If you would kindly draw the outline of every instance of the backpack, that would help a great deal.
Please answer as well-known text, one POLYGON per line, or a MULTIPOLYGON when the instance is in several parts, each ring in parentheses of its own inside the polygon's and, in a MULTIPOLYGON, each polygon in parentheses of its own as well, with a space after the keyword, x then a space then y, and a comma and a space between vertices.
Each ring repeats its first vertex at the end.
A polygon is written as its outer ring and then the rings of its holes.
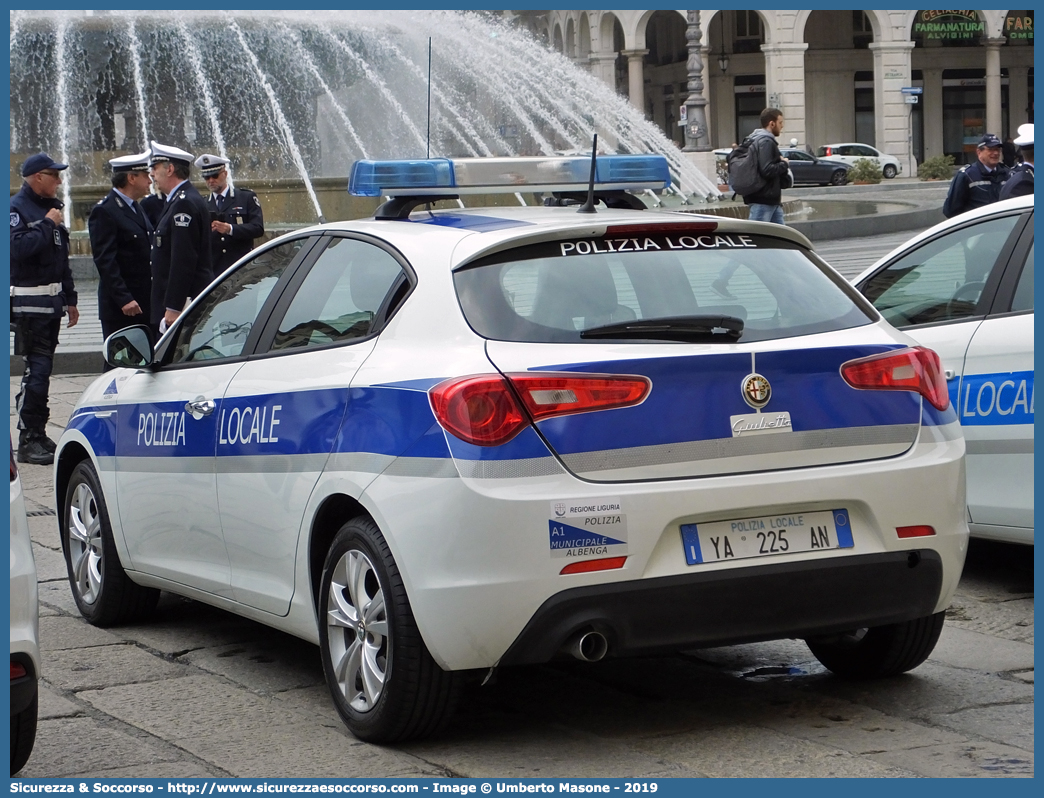
POLYGON ((726 158, 729 177, 729 184, 735 193, 744 196, 756 193, 764 188, 770 182, 761 175, 758 166, 758 153, 751 137, 746 137, 726 158))

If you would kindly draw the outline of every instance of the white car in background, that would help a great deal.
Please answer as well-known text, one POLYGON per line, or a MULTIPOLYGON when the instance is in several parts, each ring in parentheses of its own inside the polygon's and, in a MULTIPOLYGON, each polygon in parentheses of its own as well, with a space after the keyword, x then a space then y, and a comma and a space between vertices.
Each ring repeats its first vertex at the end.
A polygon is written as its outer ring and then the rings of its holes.
POLYGON ((884 178, 892 179, 902 172, 902 165, 896 157, 882 152, 870 145, 859 143, 838 143, 820 146, 817 151, 817 157, 837 160, 853 165, 860 159, 868 159, 875 162, 880 166, 884 178))
POLYGON ((856 285, 889 322, 941 355, 951 399, 962 425, 967 443, 967 496, 971 535, 1024 544, 1033 544, 1034 510, 1034 305, 1033 293, 1034 209, 1032 195, 999 202, 958 215, 917 236, 877 262, 855 280, 856 285))
POLYGON ((10 695, 11 713, 11 775, 18 773, 28 761, 35 742, 38 711, 38 688, 40 656, 38 641, 38 584, 22 489, 12 448, 10 467, 10 653, 11 679, 10 695))

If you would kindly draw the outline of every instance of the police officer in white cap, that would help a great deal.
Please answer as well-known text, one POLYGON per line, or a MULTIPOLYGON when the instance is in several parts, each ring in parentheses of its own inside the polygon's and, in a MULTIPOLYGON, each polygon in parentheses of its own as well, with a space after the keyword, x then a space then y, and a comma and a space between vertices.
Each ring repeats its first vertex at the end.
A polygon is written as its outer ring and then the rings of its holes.
POLYGON ((1014 142, 1021 150, 1023 162, 1013 169, 1011 175, 1001 188, 1000 199, 1006 199, 1017 196, 1032 195, 1034 191, 1034 157, 1033 150, 1034 126, 1032 122, 1020 126, 1014 142))
POLYGON ((149 324, 151 291, 150 242, 153 225, 138 203, 149 194, 151 183, 149 175, 150 151, 110 159, 112 189, 107 196, 92 208, 88 220, 88 228, 94 261, 99 274, 98 309, 103 335, 107 337, 118 330, 133 324, 149 324))
POLYGON ((260 202, 256 194, 249 190, 231 186, 229 182, 228 159, 217 155, 205 154, 196 159, 195 164, 199 169, 211 192, 206 204, 211 212, 212 263, 215 274, 219 274, 253 249, 253 241, 264 234, 263 214, 260 202))
POLYGON ((209 213, 206 202, 188 180, 193 156, 184 150, 152 141, 150 162, 151 176, 157 187, 167 198, 154 230, 151 257, 152 276, 151 323, 161 333, 175 321, 186 306, 213 278, 211 259, 209 213))

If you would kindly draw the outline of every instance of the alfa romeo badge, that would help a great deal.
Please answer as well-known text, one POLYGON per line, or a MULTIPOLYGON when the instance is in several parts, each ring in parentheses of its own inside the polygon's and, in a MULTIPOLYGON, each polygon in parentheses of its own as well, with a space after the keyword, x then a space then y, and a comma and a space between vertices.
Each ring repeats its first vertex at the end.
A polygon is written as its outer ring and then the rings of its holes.
POLYGON ((771 386, 768 380, 763 376, 757 373, 752 373, 743 379, 741 391, 742 395, 747 404, 756 409, 760 409, 767 405, 771 397, 771 386))

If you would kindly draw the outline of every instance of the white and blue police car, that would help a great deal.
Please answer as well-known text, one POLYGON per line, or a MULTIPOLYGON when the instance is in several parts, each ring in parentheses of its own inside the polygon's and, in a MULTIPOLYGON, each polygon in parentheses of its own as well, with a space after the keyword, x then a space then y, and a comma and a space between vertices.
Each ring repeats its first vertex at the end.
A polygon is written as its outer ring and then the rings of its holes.
POLYGON ((932 652, 961 572, 967 545, 963 437, 937 356, 888 324, 854 288, 814 254, 804 236, 783 226, 644 209, 634 191, 663 190, 671 180, 662 156, 576 157, 357 162, 349 186, 356 195, 389 197, 372 218, 305 228, 260 247, 216 279, 154 347, 142 327, 117 332, 104 345, 111 366, 80 397, 55 455, 55 481, 64 549, 76 604, 88 622, 103 626, 146 617, 163 589, 223 608, 318 644, 333 700, 349 729, 362 740, 387 742, 430 734, 450 716, 464 676, 570 655, 587 660, 791 637, 803 638, 826 668, 846 677, 885 677, 915 668, 932 652), (447 197, 496 191, 544 193, 544 207, 444 208, 447 197))
POLYGON ((1034 400, 1033 195, 992 204, 954 217, 909 240, 857 277, 855 282, 886 320, 940 354, 952 405, 963 428, 967 449, 967 501, 971 536, 1032 545, 1034 530, 1034 400))

